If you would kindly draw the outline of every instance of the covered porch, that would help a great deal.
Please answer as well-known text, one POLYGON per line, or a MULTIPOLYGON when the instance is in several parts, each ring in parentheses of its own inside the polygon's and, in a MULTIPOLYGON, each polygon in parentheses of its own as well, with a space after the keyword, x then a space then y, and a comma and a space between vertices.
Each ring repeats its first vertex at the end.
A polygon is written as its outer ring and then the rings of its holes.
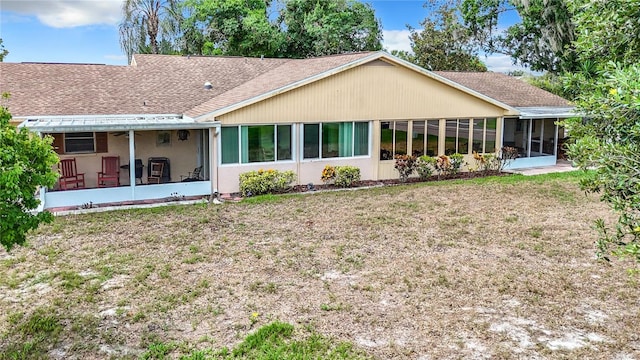
POLYGON ((156 115, 79 116, 29 118, 20 125, 43 136, 50 135, 54 138, 54 148, 66 168, 58 167, 62 177, 52 189, 41 189, 40 195, 42 208, 79 207, 119 202, 131 202, 167 198, 178 199, 188 197, 209 195, 216 192, 213 170, 212 150, 213 138, 220 123, 214 122, 197 122, 181 115, 162 114, 156 115))
POLYGON ((536 108, 517 108, 522 114, 517 118, 505 118, 503 125, 503 137, 502 146, 515 148, 519 156, 506 168, 511 169, 520 169, 555 165, 559 156, 563 153, 562 145, 565 137, 565 130, 556 123, 560 120, 575 116, 571 108, 553 108, 540 107, 536 108))

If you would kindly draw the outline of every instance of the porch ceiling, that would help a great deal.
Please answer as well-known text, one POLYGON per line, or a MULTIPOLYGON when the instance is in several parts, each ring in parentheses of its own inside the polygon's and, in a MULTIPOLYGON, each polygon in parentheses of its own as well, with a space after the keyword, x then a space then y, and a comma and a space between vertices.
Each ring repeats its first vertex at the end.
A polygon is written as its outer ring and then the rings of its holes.
POLYGON ((139 115, 115 115, 59 116, 47 116, 29 117, 18 126, 25 127, 31 131, 42 132, 66 132, 103 131, 153 130, 196 129, 201 129, 219 127, 220 122, 197 122, 193 119, 179 114, 159 114, 151 115, 147 114, 139 115))
POLYGON ((520 113, 519 119, 531 119, 554 118, 570 118, 579 115, 574 112, 574 107, 519 107, 515 109, 517 109, 520 113))

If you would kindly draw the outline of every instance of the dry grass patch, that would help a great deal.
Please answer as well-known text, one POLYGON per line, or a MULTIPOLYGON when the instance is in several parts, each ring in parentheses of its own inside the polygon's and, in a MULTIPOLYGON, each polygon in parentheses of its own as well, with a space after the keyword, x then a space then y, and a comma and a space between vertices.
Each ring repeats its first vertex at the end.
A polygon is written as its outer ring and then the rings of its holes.
POLYGON ((576 174, 528 178, 514 177, 422 184, 351 191, 259 198, 240 203, 215 206, 199 205, 124 211, 63 217, 29 237, 31 246, 0 255, 0 328, 3 351, 34 337, 21 330, 25 321, 45 308, 59 326, 54 341, 36 343, 48 357, 136 358, 158 344, 174 344, 165 350, 174 356, 205 349, 233 347, 254 330, 275 320, 296 325, 300 337, 309 329, 339 341, 346 341, 378 358, 444 359, 463 358, 631 358, 640 356, 638 282, 624 271, 634 264, 617 262, 608 267, 594 261, 592 220, 601 217, 612 219, 608 209, 593 196, 585 196, 578 188, 576 174))

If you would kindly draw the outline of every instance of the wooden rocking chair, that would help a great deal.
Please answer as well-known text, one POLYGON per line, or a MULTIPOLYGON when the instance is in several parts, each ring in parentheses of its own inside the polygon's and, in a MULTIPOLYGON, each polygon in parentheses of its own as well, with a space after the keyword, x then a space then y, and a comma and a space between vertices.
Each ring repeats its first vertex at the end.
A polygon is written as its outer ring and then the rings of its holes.
POLYGON ((98 173, 98 187, 103 187, 120 186, 119 178, 120 176, 120 169, 119 156, 107 156, 102 158, 102 171, 98 173))
POLYGON ((76 189, 80 189, 85 188, 85 184, 84 173, 77 173, 76 161, 74 157, 69 159, 62 159, 58 165, 58 169, 60 173, 59 182, 59 186, 61 190, 76 189))

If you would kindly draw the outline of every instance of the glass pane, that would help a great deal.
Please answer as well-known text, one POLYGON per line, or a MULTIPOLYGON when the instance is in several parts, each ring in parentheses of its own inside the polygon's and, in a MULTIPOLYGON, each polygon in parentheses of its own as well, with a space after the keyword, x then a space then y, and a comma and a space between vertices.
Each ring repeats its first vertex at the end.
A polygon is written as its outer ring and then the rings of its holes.
POLYGON ((322 125, 322 158, 329 158, 338 157, 339 155, 340 137, 339 139, 340 131, 340 123, 326 123, 322 125))
POLYGON ((369 122, 356 122, 354 125, 354 156, 366 156, 370 154, 368 152, 369 148, 369 136, 368 132, 369 128, 369 122))
POLYGON ((412 155, 419 157, 424 154, 424 150, 425 144, 424 145, 425 137, 425 121, 414 121, 412 128, 412 155))
POLYGON ((555 119, 545 119, 542 121, 543 129, 542 144, 543 154, 546 155, 553 155, 555 151, 555 119))
POLYGON ((485 119, 473 119, 473 137, 472 150, 473 152, 482 153, 484 152, 483 145, 484 127, 485 119))
POLYGON ((497 121, 495 118, 486 119, 485 142, 485 153, 492 153, 496 151, 496 135, 497 121))
POLYGON ((389 122, 381 122, 380 147, 380 160, 389 160, 393 159, 393 123, 389 122))
POLYGON ((65 152, 70 153, 80 153, 93 152, 95 151, 94 134, 93 132, 82 132, 78 133, 69 133, 65 134, 65 152))
POLYGON ((291 125, 277 125, 277 141, 278 147, 277 160, 292 160, 292 154, 291 147, 292 149, 291 132, 291 125))
POLYGON ((222 164, 230 164, 239 162, 239 158, 238 127, 221 127, 221 150, 222 164))
POLYGON ((274 131, 274 125, 264 125, 262 126, 242 126, 247 129, 246 134, 243 130, 243 136, 242 141, 248 145, 242 149, 247 151, 247 162, 260 162, 273 161, 275 160, 274 131))
POLYGON ((446 126, 445 149, 445 154, 450 155, 456 152, 457 124, 457 120, 446 120, 446 126))
POLYGON ((340 123, 339 144, 339 157, 353 157, 353 122, 344 122, 340 123))
POLYGON ((469 154, 469 127, 470 121, 467 119, 458 120, 458 141, 457 152, 461 154, 469 154))
POLYGON ((396 121, 395 124, 395 148, 394 155, 403 155, 407 154, 408 144, 407 138, 408 132, 408 121, 396 121))
POLYGON ((427 150, 426 154, 429 156, 437 156, 438 154, 439 127, 439 120, 428 120, 426 123, 427 127, 426 131, 427 137, 427 150))
POLYGON ((304 138, 304 145, 303 158, 307 159, 312 158, 319 158, 319 124, 303 124, 304 138))

